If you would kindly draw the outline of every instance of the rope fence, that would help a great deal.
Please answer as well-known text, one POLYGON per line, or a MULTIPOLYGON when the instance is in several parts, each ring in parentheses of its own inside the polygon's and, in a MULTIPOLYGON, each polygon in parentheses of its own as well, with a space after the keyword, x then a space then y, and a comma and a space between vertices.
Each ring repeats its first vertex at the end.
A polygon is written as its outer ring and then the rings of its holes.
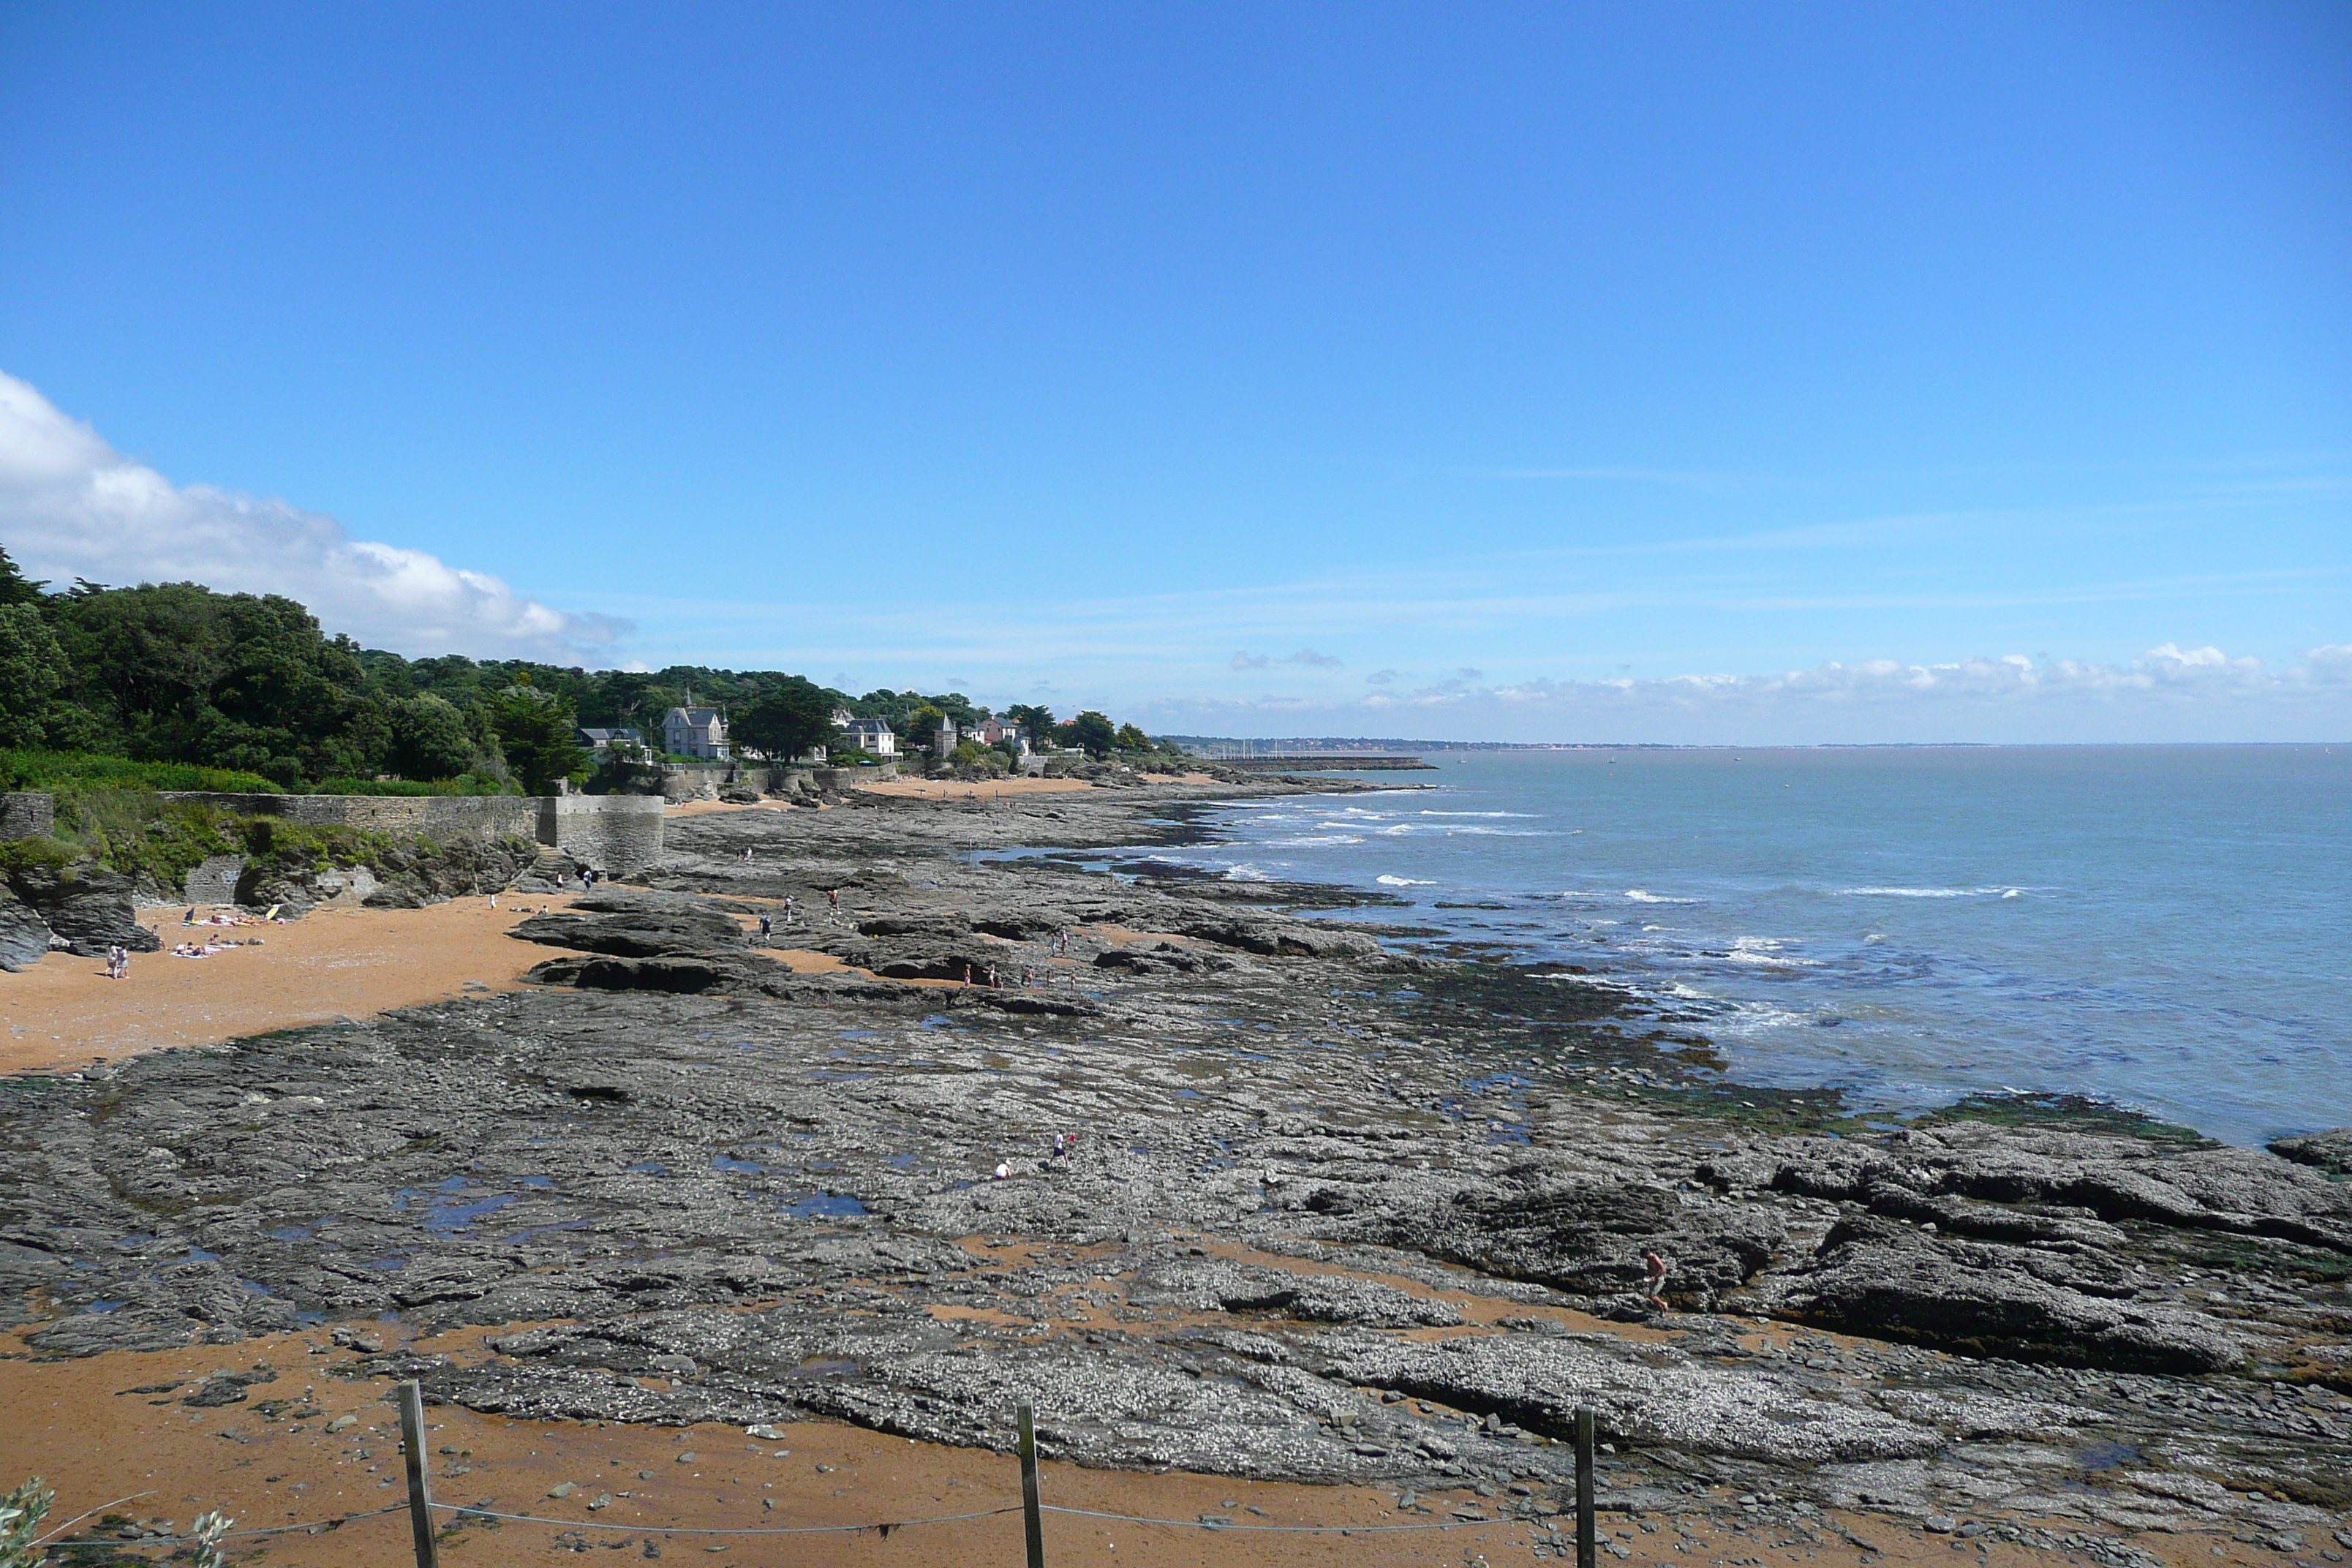
MULTIPOLYGON (((431 1500, 425 1464, 421 1385, 410 1380, 397 1389, 409 1485, 407 1499, 376 1510, 299 1523, 232 1531, 209 1539, 226 1541, 339 1530, 347 1524, 405 1510, 410 1513, 417 1568, 440 1568, 435 1513, 452 1515, 459 1522, 484 1521, 553 1526, 567 1530, 604 1529, 645 1534, 740 1537, 878 1533, 884 1538, 899 1530, 963 1522, 1017 1513, 1024 1515, 1028 1568, 1044 1568, 1042 1515, 1048 1514, 1155 1528, 1294 1535, 1383 1535, 1509 1527, 1525 1521, 1509 1518, 1437 1521, 1398 1524, 1303 1525, 1244 1523, 1216 1518, 1175 1521, 1043 1503, 1031 1408, 1017 1408, 1024 1500, 1019 1504, 950 1515, 850 1524, 740 1527, 600 1524, 596 1521, 531 1515, 431 1500)), ((1576 1418, 1578 1568, 1595 1568, 1596 1548, 1593 1494, 1593 1418, 1591 1407, 1580 1407, 1576 1418)), ((147 1535, 120 1544, 136 1549, 202 1544, 195 1535, 147 1535)))

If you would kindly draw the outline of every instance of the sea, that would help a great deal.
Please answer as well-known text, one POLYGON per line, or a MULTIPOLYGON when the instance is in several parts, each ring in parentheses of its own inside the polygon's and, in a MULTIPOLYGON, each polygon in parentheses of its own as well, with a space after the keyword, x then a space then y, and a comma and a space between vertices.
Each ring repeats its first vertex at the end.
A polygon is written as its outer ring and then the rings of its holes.
POLYGON ((1209 842, 1151 854, 1226 877, 1376 887, 1403 900, 1399 908, 1347 912, 1508 947, 1528 959, 1577 963, 1716 1043, 1739 1082, 1843 1089, 1855 1108, 1905 1114, 1981 1092, 2086 1096, 2243 1144, 2352 1120, 2352 745, 2273 746, 1527 750, 1425 752, 1437 771, 1357 776, 1418 787, 1239 803, 1215 808, 1209 842))

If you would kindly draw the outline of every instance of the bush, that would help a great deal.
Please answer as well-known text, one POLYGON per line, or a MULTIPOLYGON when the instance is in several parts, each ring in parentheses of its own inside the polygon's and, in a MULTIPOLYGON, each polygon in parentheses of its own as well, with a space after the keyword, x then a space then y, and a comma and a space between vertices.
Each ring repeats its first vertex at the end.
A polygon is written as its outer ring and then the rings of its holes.
POLYGON ((497 795, 503 793, 520 794, 520 785, 507 784, 483 775, 468 773, 457 778, 430 781, 382 780, 344 777, 320 780, 314 793, 327 795, 419 797, 497 795))
POLYGON ((278 784, 258 774, 178 763, 144 763, 114 756, 28 749, 0 749, 0 785, 10 791, 61 791, 67 788, 267 794, 284 793, 278 784))

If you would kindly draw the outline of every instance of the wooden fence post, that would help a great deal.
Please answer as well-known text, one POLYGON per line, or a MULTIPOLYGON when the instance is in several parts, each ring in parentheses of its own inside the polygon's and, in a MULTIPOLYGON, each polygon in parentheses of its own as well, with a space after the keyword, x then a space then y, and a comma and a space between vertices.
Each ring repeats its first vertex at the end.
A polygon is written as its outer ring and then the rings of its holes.
POLYGON ((433 1521, 424 1417, 420 1385, 415 1379, 399 1383, 397 1392, 406 1468, 409 1505, 417 1568, 438 1568, 437 1547, 433 1521))
POLYGON ((1044 1568, 1045 1560, 1040 1506, 1039 1478, 1032 1408, 1024 1405, 1017 1407, 1019 1447, 1023 1480, 1027 1568, 1044 1568))
POLYGON ((1577 1506, 1576 1540, 1578 1568, 1596 1568, 1597 1548, 1594 1494, 1594 1411, 1591 1405, 1580 1405, 1575 1412, 1576 1479, 1577 1506))

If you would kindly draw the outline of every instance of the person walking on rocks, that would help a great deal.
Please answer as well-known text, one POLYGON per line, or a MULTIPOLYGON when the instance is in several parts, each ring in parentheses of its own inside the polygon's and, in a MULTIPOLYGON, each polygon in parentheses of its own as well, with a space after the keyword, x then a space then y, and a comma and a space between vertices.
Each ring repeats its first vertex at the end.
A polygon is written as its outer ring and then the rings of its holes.
POLYGON ((772 914, 762 911, 758 918, 759 935, 763 945, 767 942, 772 934, 772 914))
POLYGON ((1643 1258, 1647 1273, 1647 1288, 1650 1302, 1657 1310, 1664 1312, 1670 1310, 1662 1293, 1662 1287, 1670 1271, 1670 1266, 1655 1250, 1644 1252, 1643 1258))
POLYGON ((830 917, 832 923, 837 924, 839 914, 839 889, 828 889, 828 898, 830 909, 830 917))
POLYGON ((784 899, 785 922, 788 929, 796 925, 797 916, 796 898, 789 895, 784 899))

